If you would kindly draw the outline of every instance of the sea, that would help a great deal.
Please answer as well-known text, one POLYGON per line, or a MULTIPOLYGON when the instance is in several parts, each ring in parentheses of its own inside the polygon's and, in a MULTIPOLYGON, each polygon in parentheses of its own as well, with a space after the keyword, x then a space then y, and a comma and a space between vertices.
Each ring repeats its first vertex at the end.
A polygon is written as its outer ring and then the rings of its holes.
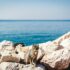
POLYGON ((0 20, 0 42, 4 40, 12 41, 14 43, 24 43, 25 45, 29 45, 43 43, 48 41, 52 41, 58 38, 64 34, 70 31, 70 20, 0 20))

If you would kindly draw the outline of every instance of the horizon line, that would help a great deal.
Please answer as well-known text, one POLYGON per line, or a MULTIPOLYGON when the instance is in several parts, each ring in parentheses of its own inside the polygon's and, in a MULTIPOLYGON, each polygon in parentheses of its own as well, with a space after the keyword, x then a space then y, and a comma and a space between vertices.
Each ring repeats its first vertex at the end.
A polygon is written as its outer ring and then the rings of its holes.
POLYGON ((70 19, 64 19, 58 20, 60 19, 54 20, 49 20, 51 19, 47 20, 27 20, 29 19, 25 20, 16 19, 14 20, 15 19, 12 19, 8 20, 0 20, 1 21, 70 21, 70 19))

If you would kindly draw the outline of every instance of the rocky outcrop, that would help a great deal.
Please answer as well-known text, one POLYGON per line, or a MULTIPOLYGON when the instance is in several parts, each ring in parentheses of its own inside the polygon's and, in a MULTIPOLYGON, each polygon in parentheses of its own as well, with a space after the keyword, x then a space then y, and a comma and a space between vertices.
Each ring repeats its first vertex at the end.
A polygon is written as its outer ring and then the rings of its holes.
MULTIPOLYGON (((33 46, 25 47, 16 46, 16 48, 13 48, 13 43, 10 41, 4 41, 0 43, 0 48, 1 46, 0 51, 0 70, 45 70, 45 66, 44 66, 41 64, 37 64, 37 66, 36 66, 29 64, 25 65, 24 61, 25 63, 24 57, 27 55, 25 55, 32 47, 33 46), (21 65, 21 63, 22 63, 22 64, 21 65)), ((40 54, 42 53, 42 51, 40 48, 39 50, 38 54, 39 52, 38 56, 37 60, 38 60, 43 57, 44 54, 40 54)))
MULTIPOLYGON (((43 65, 46 65, 49 70, 64 70, 68 68, 70 63, 70 36, 69 38, 70 33, 69 33, 65 34, 65 35, 61 37, 54 41, 56 41, 57 42, 61 40, 61 39, 65 39, 64 40, 60 42, 61 43, 57 45, 53 42, 55 46, 54 47, 54 49, 52 48, 53 51, 50 53, 48 53, 44 52, 46 53, 42 59, 41 62, 45 64, 43 65)), ((50 48, 53 47, 53 45, 51 45, 50 48)), ((50 49, 49 51, 51 51, 50 49)), ((46 50, 47 50, 47 49, 46 48, 46 50)))
POLYGON ((47 41, 49 42, 39 44, 39 47, 37 59, 37 64, 36 66, 29 64, 25 64, 25 56, 27 55, 25 55, 31 48, 32 50, 32 44, 31 46, 19 47, 21 46, 16 46, 16 48, 13 47, 13 43, 11 41, 7 41, 5 40, 1 42, 0 43, 0 70, 64 70, 69 67, 70 61, 70 32, 68 32, 68 33, 53 41, 47 41))

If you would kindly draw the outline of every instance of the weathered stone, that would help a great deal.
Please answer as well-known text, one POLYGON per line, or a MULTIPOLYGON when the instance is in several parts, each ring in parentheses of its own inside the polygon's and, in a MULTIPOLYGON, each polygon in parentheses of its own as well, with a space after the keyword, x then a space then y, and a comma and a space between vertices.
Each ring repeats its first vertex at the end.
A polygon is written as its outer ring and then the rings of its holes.
POLYGON ((46 43, 41 44, 43 43, 39 44, 39 47, 43 49, 45 53, 46 55, 46 53, 49 54, 56 50, 58 47, 58 46, 54 44, 54 43, 49 41, 50 42, 46 43))
POLYGON ((65 34, 53 41, 56 45, 58 45, 63 41, 66 39, 70 39, 70 32, 69 32, 65 34))
POLYGON ((4 62, 0 64, 0 70, 45 70, 45 67, 42 65, 37 65, 35 68, 34 66, 29 64, 30 65, 26 65, 17 63, 8 62, 4 62))
POLYGON ((5 40, 1 42, 0 43, 0 50, 13 50, 14 49, 13 44, 11 41, 7 41, 5 40))
POLYGON ((44 50, 41 48, 39 48, 38 53, 37 60, 39 60, 40 61, 43 57, 45 54, 44 50))
POLYGON ((20 62, 20 58, 15 57, 11 56, 2 56, 0 60, 0 62, 18 62, 16 63, 20 62))
POLYGON ((69 66, 70 60, 70 50, 66 49, 60 49, 62 50, 55 51, 49 55, 48 54, 44 56, 42 60, 40 61, 43 62, 46 66, 48 64, 51 68, 55 68, 57 70, 61 70, 65 69, 69 66))
POLYGON ((70 49, 69 45, 70 47, 70 38, 68 39, 66 39, 61 42, 60 45, 64 47, 65 48, 66 48, 70 49))

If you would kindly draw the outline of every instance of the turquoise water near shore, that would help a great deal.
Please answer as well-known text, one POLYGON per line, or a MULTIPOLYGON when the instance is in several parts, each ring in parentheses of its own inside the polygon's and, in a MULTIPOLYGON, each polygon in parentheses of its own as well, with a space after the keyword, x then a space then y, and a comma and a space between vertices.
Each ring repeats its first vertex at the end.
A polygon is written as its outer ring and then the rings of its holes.
POLYGON ((50 20, 52 21, 48 20, 50 21, 44 20, 35 20, 37 21, 33 20, 32 21, 30 20, 31 21, 27 20, 28 21, 24 20, 13 20, 15 21, 11 20, 0 20, 0 41, 7 40, 9 40, 15 42, 22 42, 26 44, 27 45, 35 44, 40 43, 46 42, 51 40, 51 41, 55 39, 68 32, 69 30, 70 32, 70 20, 66 21, 68 20, 64 21, 66 20, 62 21, 54 21, 50 20))

